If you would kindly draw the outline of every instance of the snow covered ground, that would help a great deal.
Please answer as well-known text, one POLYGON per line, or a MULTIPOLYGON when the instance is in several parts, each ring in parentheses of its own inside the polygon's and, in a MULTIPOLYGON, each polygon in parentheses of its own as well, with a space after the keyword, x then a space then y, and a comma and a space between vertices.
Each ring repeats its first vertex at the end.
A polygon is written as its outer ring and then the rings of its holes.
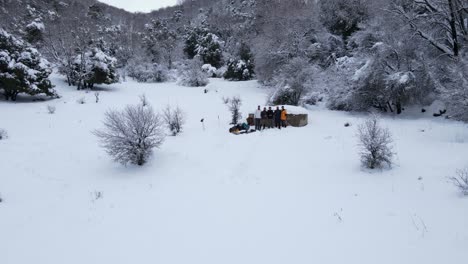
POLYGON ((190 88, 169 84, 139 84, 130 82, 102 88, 100 104, 95 104, 93 93, 79 92, 54 78, 61 99, 45 102, 0 103, 0 127, 8 130, 9 138, 0 142, 0 241, 0 264, 164 263, 243 264, 328 263, 367 264, 464 263, 468 246, 468 199, 462 197, 446 178, 454 175, 456 169, 468 166, 468 128, 464 124, 431 117, 429 112, 425 117, 385 118, 383 122, 394 134, 397 167, 387 171, 370 172, 361 170, 355 130, 365 116, 325 110, 318 107, 309 109, 309 126, 235 136, 228 133, 230 116, 221 98, 239 94, 244 101, 242 109, 245 116, 265 101, 267 91, 258 88, 256 82, 230 82, 211 80, 208 94, 203 94, 203 88, 190 88), (98 145, 92 130, 100 128, 105 111, 110 108, 121 109, 127 104, 136 104, 144 92, 155 109, 162 109, 167 104, 179 104, 187 113, 189 120, 181 137, 169 137, 145 167, 122 166, 113 162, 98 145), (58 109, 54 115, 47 114, 46 105, 54 105, 58 109), (78 104, 77 100, 84 96, 87 104, 78 104), (203 117, 207 126, 204 131, 200 122, 203 117), (343 127, 346 122, 353 124, 350 128, 343 127))

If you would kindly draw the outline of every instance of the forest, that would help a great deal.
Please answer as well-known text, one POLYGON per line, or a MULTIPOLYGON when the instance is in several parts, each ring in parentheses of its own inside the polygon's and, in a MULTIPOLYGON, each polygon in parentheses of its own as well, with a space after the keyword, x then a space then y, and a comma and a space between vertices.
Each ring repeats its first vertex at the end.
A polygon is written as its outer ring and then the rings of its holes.
MULTIPOLYGON (((467 262, 468 237, 468 0, 179 0, 176 5, 146 13, 134 13, 94 0, 0 0, 0 264, 78 264, 99 263, 122 264, 314 264, 450 264, 467 262)), ((112 5, 139 5, 137 1, 113 0, 112 5)), ((139 3, 161 4, 163 0, 143 0, 139 3)))
POLYGON ((67 78, 68 83, 78 89, 91 89, 96 84, 108 84, 118 82, 128 76, 142 82, 166 82, 188 75, 196 79, 190 85, 204 85, 200 71, 211 77, 223 78, 233 81, 256 79, 272 90, 269 103, 298 105, 326 100, 329 109, 349 111, 365 111, 370 109, 399 114, 407 107, 429 105, 435 101, 443 102, 447 109, 440 109, 450 118, 468 122, 468 0, 333 0, 325 1, 289 0, 206 0, 180 1, 178 5, 148 13, 132 13, 91 0, 82 1, 68 0, 0 0, 0 46, 2 50, 0 83, 5 98, 14 100, 18 93, 54 95, 53 87, 47 84, 47 77, 53 67, 67 78), (31 54, 22 73, 16 74, 25 80, 11 80, 11 73, 19 71, 9 62, 20 59, 16 53, 29 50, 31 54), (34 69, 40 77, 28 78, 27 68, 34 69), (49 63, 38 63, 44 59, 49 63))

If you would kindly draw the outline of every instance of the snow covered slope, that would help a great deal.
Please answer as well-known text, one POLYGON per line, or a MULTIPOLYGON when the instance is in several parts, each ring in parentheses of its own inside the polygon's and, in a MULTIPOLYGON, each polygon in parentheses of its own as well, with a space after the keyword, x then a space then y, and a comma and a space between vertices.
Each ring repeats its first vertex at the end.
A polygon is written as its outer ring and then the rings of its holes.
POLYGON ((393 132, 396 143, 397 165, 393 170, 370 172, 361 170, 355 134, 357 126, 365 116, 329 111, 317 107, 309 109, 309 126, 235 136, 228 134, 230 116, 221 98, 234 95, 242 95, 244 116, 265 102, 266 94, 255 82, 230 82, 211 80, 208 94, 204 94, 203 88, 180 87, 174 84, 141 84, 129 82, 102 89, 100 104, 95 104, 93 92, 86 94, 66 86, 62 80, 55 78, 57 89, 63 98, 47 102, 0 103, 0 127, 8 130, 9 138, 0 142, 0 240, 0 264, 162 263, 167 264, 243 264, 328 263, 366 264, 465 263, 468 244, 468 203, 447 180, 457 169, 468 165, 468 128, 463 124, 431 117, 398 119, 384 118, 383 123, 393 132), (121 109, 127 104, 136 104, 144 92, 155 109, 164 108, 166 104, 179 104, 187 113, 188 123, 181 137, 169 137, 144 168, 124 167, 111 161, 90 131, 100 128, 105 111, 110 108, 121 109), (49 115, 46 108, 49 104, 57 106, 56 114, 49 115), (82 105, 75 102, 84 96, 87 103, 82 105), (207 126, 204 131, 200 122, 203 117, 207 126), (345 121, 353 125, 349 128, 344 127, 345 121))

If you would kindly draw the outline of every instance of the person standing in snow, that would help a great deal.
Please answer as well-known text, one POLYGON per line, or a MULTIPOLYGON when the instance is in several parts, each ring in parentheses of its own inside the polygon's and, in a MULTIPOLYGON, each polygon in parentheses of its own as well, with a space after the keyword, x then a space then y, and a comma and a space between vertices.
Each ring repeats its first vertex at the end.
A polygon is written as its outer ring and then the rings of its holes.
POLYGON ((274 112, 270 106, 269 109, 267 112, 267 124, 268 128, 273 128, 274 126, 274 112))
POLYGON ((255 121, 255 130, 260 131, 261 129, 261 108, 262 107, 258 106, 257 110, 256 110, 254 115, 255 121))
POLYGON ((278 106, 277 107, 274 113, 275 127, 279 129, 281 129, 281 113, 282 111, 280 110, 278 106))
POLYGON ((267 123, 267 109, 265 106, 263 110, 261 113, 261 124, 263 131, 266 127, 267 123))
POLYGON ((281 126, 285 128, 287 127, 287 112, 285 108, 283 107, 285 106, 282 106, 281 115, 281 126))

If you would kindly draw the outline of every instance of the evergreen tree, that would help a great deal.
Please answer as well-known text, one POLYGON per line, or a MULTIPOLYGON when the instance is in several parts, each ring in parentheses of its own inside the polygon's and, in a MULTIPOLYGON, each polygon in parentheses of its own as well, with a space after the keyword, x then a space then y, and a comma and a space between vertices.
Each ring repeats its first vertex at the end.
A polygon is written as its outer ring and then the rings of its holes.
POLYGON ((227 65, 227 69, 224 75, 225 79, 236 81, 242 81, 251 80, 254 76, 254 68, 253 57, 251 53, 250 48, 244 43, 242 43, 240 48, 238 54, 239 59, 231 59, 227 65))
POLYGON ((204 27, 199 28, 194 28, 190 29, 186 37, 184 51, 190 60, 196 56, 200 56, 204 64, 209 64, 217 68, 222 67, 222 47, 223 43, 217 35, 208 31, 208 29, 204 27))
POLYGON ((11 35, 4 30, 0 28, 0 90, 2 90, 6 100, 16 100, 18 94, 23 93, 30 95, 44 94, 50 96, 56 95, 53 86, 48 78, 52 71, 47 60, 43 59, 41 54, 24 41, 11 35))

